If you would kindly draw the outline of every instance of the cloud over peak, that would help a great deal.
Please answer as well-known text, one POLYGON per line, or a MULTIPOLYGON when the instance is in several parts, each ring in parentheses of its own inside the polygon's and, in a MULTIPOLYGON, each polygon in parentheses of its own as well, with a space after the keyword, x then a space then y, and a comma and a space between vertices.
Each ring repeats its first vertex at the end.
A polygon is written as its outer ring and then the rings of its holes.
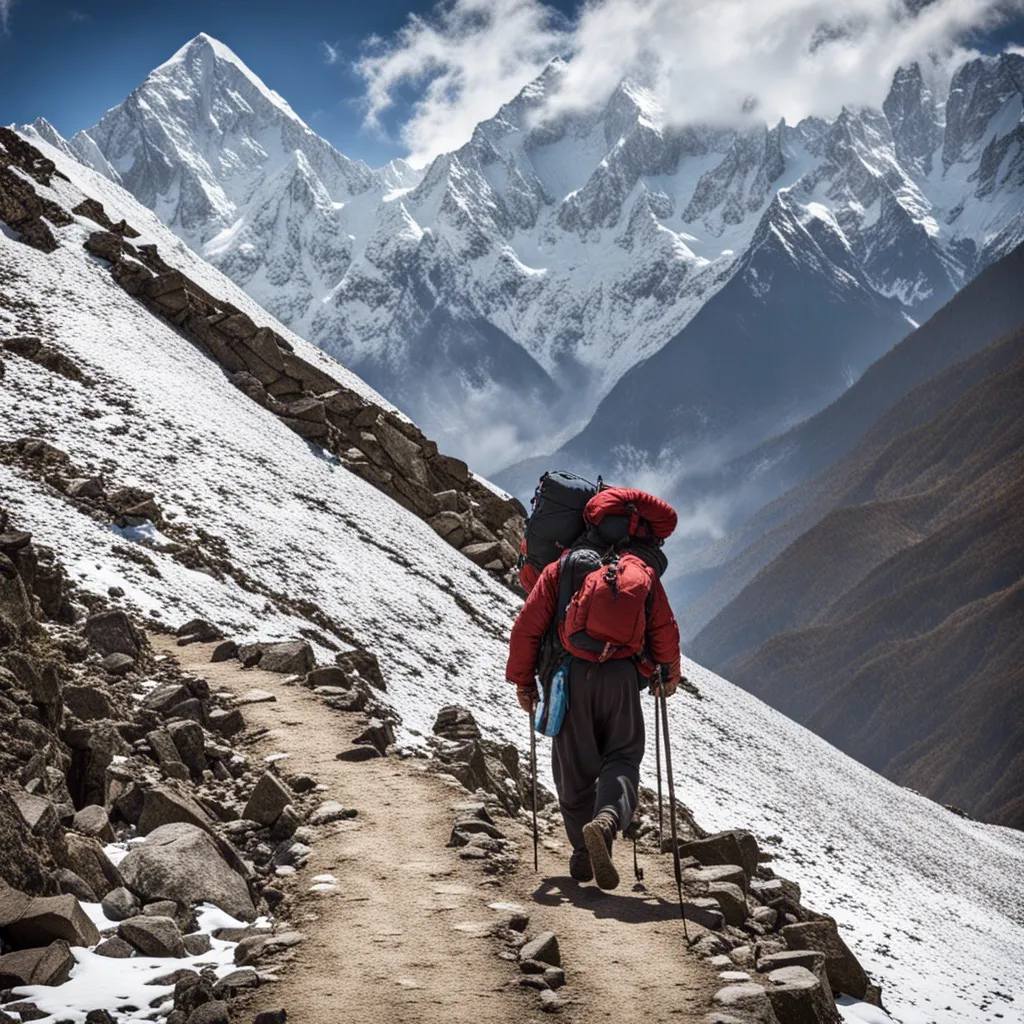
POLYGON ((844 105, 881 105, 896 68, 911 61, 951 55, 967 33, 992 26, 1009 15, 1024 12, 1024 0, 703 0, 589 0, 571 24, 540 0, 442 0, 429 17, 412 16, 394 38, 374 41, 357 67, 366 82, 366 125, 378 129, 405 90, 416 89, 419 97, 403 112, 397 131, 416 164, 465 143, 477 123, 491 116, 559 54, 570 58, 546 114, 583 109, 602 104, 625 76, 641 73, 668 116, 677 123, 797 120, 811 114, 833 114, 844 105))

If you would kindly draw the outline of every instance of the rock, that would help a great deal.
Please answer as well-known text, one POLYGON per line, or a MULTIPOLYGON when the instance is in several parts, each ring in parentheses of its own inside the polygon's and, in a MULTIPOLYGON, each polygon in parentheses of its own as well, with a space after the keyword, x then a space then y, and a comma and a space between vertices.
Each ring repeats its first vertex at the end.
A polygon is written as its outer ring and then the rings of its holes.
POLYGON ((172 918, 157 916, 136 916, 122 921, 118 928, 118 935, 127 941, 144 956, 182 958, 187 955, 178 926, 172 918))
POLYGON ((92 946, 100 941, 100 934, 75 897, 68 895, 31 898, 18 917, 0 926, 0 934, 13 949, 25 949, 46 945, 60 938, 72 946, 92 946))
POLYGON ((103 658, 101 666, 106 673, 112 676, 118 677, 126 675, 134 669, 135 665, 135 660, 132 656, 123 653, 115 652, 103 658))
POLYGON ((565 982, 565 974, 561 967, 548 966, 543 972, 543 977, 545 981, 552 990, 558 989, 564 986, 565 982))
POLYGON ((537 960, 555 967, 561 966, 560 950, 556 936, 551 932, 545 932, 538 935, 521 947, 519 954, 520 960, 537 960))
POLYGON ((869 985, 867 974, 839 935, 835 920, 827 917, 819 920, 787 925, 780 931, 790 950, 816 950, 825 954, 827 978, 834 992, 841 992, 859 999, 864 999, 869 985))
POLYGON ((138 899, 130 890, 123 886, 119 886, 108 893, 101 901, 101 906, 104 914, 110 921, 121 921, 136 916, 141 912, 141 905, 138 899))
POLYGON ((462 742, 481 738, 481 732, 471 712, 459 705, 448 705, 441 708, 436 717, 432 729, 435 734, 454 741, 462 742))
POLYGON ((496 541, 466 544, 461 550, 464 555, 476 564, 482 567, 498 559, 501 553, 501 543, 496 541))
POLYGON ((356 746, 340 752, 336 756, 337 760, 353 763, 357 763, 381 757, 382 755, 379 750, 371 746, 356 746))
POLYGON ((183 936, 183 944, 189 956, 199 956, 210 952, 212 948, 211 938, 208 934, 201 932, 195 932, 195 933, 183 936))
POLYGON ((374 719, 369 726, 353 739, 353 744, 367 744, 373 747, 381 756, 385 756, 389 747, 396 741, 393 729, 389 723, 374 719))
POLYGON ((685 902, 684 910, 687 921, 695 923, 705 928, 715 931, 721 930, 725 924, 725 917, 720 905, 716 899, 709 898, 698 898, 685 902))
POLYGON ((122 884, 120 872, 107 856, 102 845, 97 839, 69 831, 65 836, 67 852, 65 856, 63 865, 76 873, 84 880, 100 900, 114 888, 122 884))
POLYGON ((756 838, 751 833, 740 830, 731 830, 681 844, 679 848, 681 856, 692 856, 703 865, 708 866, 737 864, 742 867, 748 878, 754 875, 758 864, 759 850, 756 838))
POLYGON ((55 873, 54 877, 62 894, 72 895, 81 902, 93 903, 98 902, 98 897, 88 884, 76 873, 66 868, 59 868, 55 873))
POLYGON ((340 653, 335 656, 336 665, 342 669, 348 676, 357 675, 371 687, 385 693, 387 688, 376 655, 366 649, 358 649, 352 651, 340 653))
POLYGON ((0 990, 26 985, 60 986, 68 980, 71 970, 76 964, 67 941, 57 940, 43 948, 27 949, 0 956, 0 990))
POLYGON ((178 683, 168 683, 152 689, 142 701, 142 707, 162 714, 191 697, 190 691, 184 684, 178 683))
MULTIPOLYGON (((55 806, 48 799, 21 791, 14 791, 11 796, 22 820, 32 835, 39 838, 45 844, 51 855, 62 863, 66 856, 66 843, 55 806)), ((66 863, 62 866, 72 867, 66 863)))
POLYGON ((746 921, 748 914, 746 899, 741 888, 735 884, 727 882, 718 882, 708 887, 707 894, 709 898, 713 899, 719 904, 727 924, 739 927, 746 921))
POLYGON ((317 826, 356 817, 358 813, 355 809, 346 808, 338 802, 332 801, 325 801, 309 816, 309 825, 317 826))
POLYGON ((238 704, 251 704, 276 702, 276 695, 268 691, 257 688, 249 690, 238 699, 238 704))
POLYGON ((238 644, 232 640, 224 640, 215 647, 211 654, 211 663, 220 663, 237 657, 239 648, 238 644))
POLYGON ((219 999, 229 999, 234 997, 240 990, 257 987, 259 983, 259 978, 255 969, 251 967, 244 967, 233 971, 218 980, 213 987, 214 996, 219 999))
POLYGON ((112 708, 108 697, 95 686, 83 685, 69 685, 64 687, 63 694, 63 700, 68 711, 81 721, 93 721, 110 718, 112 714, 112 708))
POLYGON ((841 1018, 827 984, 823 985, 820 979, 804 967, 794 965, 776 969, 768 975, 770 986, 767 991, 768 998, 778 1018, 786 1024, 841 1024, 841 1018))
POLYGON ((167 726, 167 730, 181 760, 195 776, 201 776, 208 766, 205 754, 205 741, 202 728, 195 720, 173 721, 167 726))
POLYGON ((186 906, 209 901, 235 917, 250 922, 256 915, 246 883, 222 856, 214 840, 201 828, 182 822, 175 822, 158 828, 150 834, 148 841, 133 848, 119 865, 127 886, 144 900, 169 899, 186 906))
POLYGON ((776 877, 766 880, 754 878, 750 883, 750 892, 761 902, 767 905, 772 905, 776 900, 785 899, 796 905, 800 904, 802 897, 800 886, 796 883, 782 877, 776 877))
POLYGON ((229 1024, 229 1018, 228 1003, 219 1000, 215 1000, 199 1006, 189 1014, 186 1024, 229 1024))
POLYGON ((210 728, 228 738, 245 730, 245 721, 241 711, 237 707, 229 710, 223 709, 217 709, 208 713, 208 723, 210 728))
POLYGON ((90 616, 86 621, 83 628, 86 637, 92 647, 104 656, 119 653, 129 656, 135 660, 141 651, 142 643, 138 633, 126 614, 119 610, 111 610, 90 616))
POLYGON ((68 481, 64 487, 64 492, 68 497, 81 499, 90 498, 102 498, 105 494, 102 481, 99 477, 90 477, 86 478, 74 478, 68 481))
POLYGON ((768 973, 785 967, 800 966, 810 971, 824 983, 828 984, 824 953, 814 950, 793 950, 763 955, 758 959, 756 968, 759 973, 768 973))
POLYGON ((745 982, 727 986, 717 991, 713 998, 713 1003, 717 1006, 737 1014, 739 1020, 746 1024, 779 1024, 765 989, 759 985, 751 982, 745 982))
POLYGON ((305 641, 288 641, 290 642, 261 644, 262 654, 258 665, 262 670, 285 674, 304 675, 315 667, 315 658, 311 645, 305 641))
POLYGON ((742 868, 737 865, 722 865, 688 869, 683 872, 684 881, 700 884, 712 885, 722 882, 734 884, 746 893, 748 885, 748 879, 742 868))
POLYGON ((183 793, 179 793, 162 784, 156 784, 144 790, 142 811, 137 824, 139 835, 147 835, 155 830, 172 823, 185 823, 204 829, 209 829, 211 824, 210 816, 191 798, 183 793))
POLYGON ((755 909, 751 915, 754 921, 769 931, 775 928, 779 916, 777 911, 769 907, 762 906, 755 909))
POLYGON ((97 955, 119 959, 129 958, 134 955, 135 950, 130 944, 120 937, 115 935, 102 941, 94 950, 97 955))
POLYGON ((95 838, 105 843, 115 842, 116 836, 110 823, 108 814, 104 808, 95 804, 90 804, 75 813, 72 823, 72 828, 81 834, 95 838))
POLYGON ((564 1004, 557 994, 549 989, 540 991, 540 1003, 542 1011, 548 1013, 555 1013, 560 1012, 564 1004))
POLYGON ((293 946, 302 941, 304 937, 300 932, 286 932, 275 935, 258 934, 250 936, 241 940, 236 947, 234 953, 235 964, 239 966, 247 966, 259 960, 293 946))
POLYGON ((202 619, 195 618, 181 625, 176 631, 177 637, 186 639, 190 642, 196 642, 209 643, 223 638, 223 632, 214 624, 202 619))
POLYGON ((270 837, 272 841, 279 842, 292 836, 302 824, 302 818, 295 808, 290 804, 284 807, 270 830, 270 837))
POLYGON ((291 803, 292 795, 285 785, 271 772, 267 771, 261 776, 247 802, 242 817, 265 826, 272 826, 285 806, 291 803))
POLYGON ((279 1009, 271 1011, 264 1011, 258 1014, 254 1017, 253 1024, 286 1024, 287 1018, 287 1013, 285 1009, 279 1009))
POLYGON ((169 777, 183 781, 187 781, 189 777, 188 769, 179 756, 178 750, 167 730, 159 729, 150 732, 146 735, 146 739, 164 773, 169 777))

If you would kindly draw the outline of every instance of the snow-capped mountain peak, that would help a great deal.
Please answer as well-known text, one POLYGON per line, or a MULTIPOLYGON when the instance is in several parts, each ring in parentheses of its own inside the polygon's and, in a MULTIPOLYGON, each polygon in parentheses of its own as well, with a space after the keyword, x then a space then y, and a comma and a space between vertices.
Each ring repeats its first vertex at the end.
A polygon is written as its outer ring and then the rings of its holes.
MULTIPOLYGON (((783 192, 805 262, 836 261, 818 281, 852 279, 883 304, 895 301, 916 322, 938 307, 972 275, 1024 238, 1024 57, 1010 53, 967 61, 945 82, 917 64, 898 70, 882 110, 842 109, 835 116, 740 130, 700 124, 674 125, 640 77, 624 80, 600 109, 549 113, 548 103, 572 67, 559 59, 476 129, 465 146, 436 158, 422 173, 397 160, 377 172, 340 154, 314 132, 228 48, 203 34, 186 45, 98 124, 69 143, 79 159, 119 182, 274 314, 343 359, 417 418, 447 446, 492 471, 557 444, 581 426, 625 374, 671 342, 742 266, 742 257, 781 216, 773 200, 783 192)), ((797 381, 794 388, 810 402, 834 399, 833 381, 797 381)), ((58 147, 51 128, 40 127, 37 136, 58 147)))

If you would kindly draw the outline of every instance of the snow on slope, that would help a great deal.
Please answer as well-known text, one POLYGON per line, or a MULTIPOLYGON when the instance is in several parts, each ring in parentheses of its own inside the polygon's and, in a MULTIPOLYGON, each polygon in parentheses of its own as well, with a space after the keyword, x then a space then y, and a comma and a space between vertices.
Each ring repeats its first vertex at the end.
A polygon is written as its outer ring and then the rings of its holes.
MULTIPOLYGON (((91 224, 59 229, 60 249, 47 256, 0 235, 0 336, 32 329, 82 363, 98 383, 89 389, 10 356, 0 391, 0 441, 30 434, 43 435, 78 461, 105 467, 115 481, 149 487, 163 506, 227 542, 233 562, 276 591, 315 600, 378 653, 409 741, 429 729, 438 706, 455 700, 471 708, 484 728, 525 748, 526 724, 503 677, 507 633, 517 600, 382 494, 321 456, 235 389, 209 359, 114 285, 105 266, 80 248, 91 224)), ((867 969, 884 984, 887 1005, 903 1024, 1012 1021, 1024 997, 1024 896, 1024 834, 962 819, 876 775, 729 683, 690 663, 686 669, 705 697, 701 702, 683 695, 672 702, 673 746, 680 794, 707 828, 751 827, 777 858, 780 871, 800 882, 811 905, 834 914, 867 969)), ((162 576, 154 579, 110 550, 124 540, 6 467, 0 465, 0 495, 19 522, 57 550, 80 584, 100 592, 116 583, 145 615, 157 610, 172 625, 198 614, 215 619, 239 637, 288 637, 302 625, 238 586, 184 568, 165 554, 149 551, 162 576)), ((213 290, 281 330, 218 273, 175 247, 174 239, 121 191, 58 158, 58 164, 81 179, 115 219, 122 215, 159 245, 163 254, 213 290)), ((55 182, 66 207, 78 200, 75 188, 55 182)))

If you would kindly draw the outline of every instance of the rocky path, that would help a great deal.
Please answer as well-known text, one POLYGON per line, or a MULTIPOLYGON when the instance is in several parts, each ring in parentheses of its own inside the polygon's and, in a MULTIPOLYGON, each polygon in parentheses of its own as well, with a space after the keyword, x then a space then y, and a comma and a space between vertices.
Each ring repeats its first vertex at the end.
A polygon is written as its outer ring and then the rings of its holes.
POLYGON ((566 979, 561 1017, 573 1021, 695 1022, 701 1020, 719 983, 714 971, 684 948, 668 858, 644 858, 648 891, 635 891, 627 845, 621 844, 618 855, 624 883, 613 895, 571 881, 566 874, 566 851, 560 837, 550 836, 541 850, 539 874, 534 875, 528 828, 502 820, 502 830, 520 843, 522 860, 516 872, 491 877, 446 844, 466 791, 427 772, 423 760, 390 758, 353 763, 335 759, 353 737, 356 716, 333 712, 308 690, 283 684, 281 675, 242 669, 236 660, 211 665, 209 644, 178 648, 170 638, 153 637, 155 649, 178 658, 183 667, 207 677, 212 689, 243 695, 257 686, 274 694, 277 700, 244 708, 250 734, 264 729, 250 748, 254 756, 288 755, 287 772, 307 774, 326 787, 323 797, 357 809, 358 817, 327 826, 297 877, 299 897, 291 910, 291 923, 307 936, 276 984, 258 990, 250 1008, 255 1012, 286 1006, 292 1020, 308 1024, 392 1022, 396 1024, 450 1024, 542 1020, 536 992, 522 987, 516 965, 497 956, 504 947, 486 934, 508 911, 491 904, 518 904, 530 917, 528 935, 551 930, 558 936, 566 979))

